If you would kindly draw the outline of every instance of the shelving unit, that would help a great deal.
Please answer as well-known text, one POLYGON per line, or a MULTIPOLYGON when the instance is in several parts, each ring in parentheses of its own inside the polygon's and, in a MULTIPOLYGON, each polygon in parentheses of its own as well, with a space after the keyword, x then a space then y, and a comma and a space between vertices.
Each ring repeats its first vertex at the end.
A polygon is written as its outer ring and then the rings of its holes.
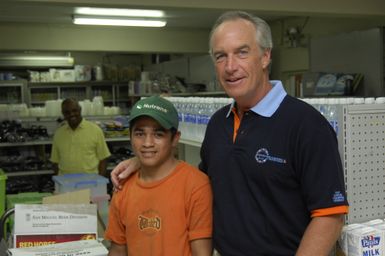
MULTIPOLYGON (((45 167, 47 166, 48 158, 46 155, 46 153, 50 148, 52 144, 51 138, 46 140, 40 140, 23 142, 15 143, 0 143, 0 152, 7 149, 12 148, 22 148, 26 149, 32 153, 30 154, 35 154, 42 158, 44 162, 45 167)), ((43 169, 27 171, 5 172, 8 177, 24 176, 37 175, 43 175, 47 174, 52 175, 54 172, 50 169, 43 168, 43 169)), ((124 143, 129 143, 129 137, 115 137, 113 138, 106 138, 106 142, 109 144, 111 143, 115 144, 124 143)))
MULTIPOLYGON (((206 92, 193 92, 175 93, 170 93, 170 96, 181 97, 191 96, 192 97, 197 97, 216 96, 226 96, 226 93, 223 91, 216 91, 208 92, 204 91, 206 92)), ((129 96, 132 97, 148 97, 153 95, 157 93, 149 94, 145 93, 147 94, 134 94, 129 96)))
MULTIPOLYGON (((52 117, 21 117, 20 120, 25 127, 38 126, 43 125, 47 130, 49 137, 31 141, 8 143, 0 143, 0 154, 3 162, 8 157, 14 157, 11 154, 7 156, 10 152, 18 152, 20 156, 24 156, 19 160, 22 161, 27 157, 34 157, 43 163, 37 166, 42 168, 30 170, 25 170, 21 169, 16 171, 6 172, 7 177, 35 176, 38 175, 51 175, 55 172, 50 168, 49 159, 50 150, 52 145, 52 137, 58 125, 57 121, 52 117)), ((118 146, 122 146, 129 145, 129 138, 128 137, 118 137, 106 138, 106 141, 111 148, 118 146)), ((85 118, 90 121, 108 121, 114 118, 111 116, 86 116, 85 118)), ((5 172, 7 168, 3 168, 5 172)), ((6 163, 10 163, 7 160, 6 163)), ((0 166, 1 169, 4 166, 0 166)))
POLYGON ((59 93, 58 88, 54 87, 32 87, 34 88, 29 88, 29 98, 28 103, 29 101, 30 105, 43 105, 46 100, 54 100, 58 98, 59 97, 59 93))
MULTIPOLYGON (((28 93, 28 102, 30 106, 43 105, 46 100, 52 100, 68 98, 74 98, 78 100, 82 100, 86 99, 91 100, 96 96, 102 96, 105 106, 119 106, 124 114, 128 114, 130 108, 136 101, 142 97, 147 97, 158 93, 146 94, 129 94, 129 82, 105 81, 90 81, 88 82, 60 82, 38 83, 28 83, 27 89, 28 93)), ((183 97, 192 96, 225 96, 225 91, 215 91, 213 92, 196 92, 174 93, 170 93, 170 95, 183 97)))
POLYGON ((385 210, 385 104, 363 104, 359 105, 348 105, 339 108, 338 116, 339 128, 338 138, 341 156, 344 169, 346 187, 349 204, 349 213, 346 219, 346 223, 358 223, 378 218, 383 218, 385 210))
MULTIPOLYGON (((39 106, 44 105, 45 101, 50 100, 54 100, 68 98, 74 98, 80 101, 86 99, 91 100, 96 96, 102 96, 106 106, 118 106, 125 111, 122 113, 128 113, 129 108, 141 97, 147 97, 158 93, 144 94, 129 94, 128 82, 112 81, 98 81, 76 82, 50 82, 42 83, 28 82, 25 80, 15 80, 13 81, 0 81, 0 104, 16 104, 25 103, 29 106, 39 106)), ((196 92, 174 93, 170 93, 170 95, 183 97, 188 96, 225 96, 225 91, 214 91, 212 92, 196 92)))
POLYGON ((88 93, 89 97, 84 97, 90 99, 91 99, 96 96, 102 96, 104 103, 108 105, 115 105, 116 99, 115 93, 117 84, 111 84, 113 85, 107 84, 103 84, 99 85, 91 85, 88 87, 89 91, 88 93))
POLYGON ((35 171, 27 171, 17 172, 9 173, 11 172, 6 173, 7 177, 12 177, 27 176, 44 175, 50 175, 54 174, 54 171, 52 170, 39 170, 35 171))
POLYGON ((17 104, 24 103, 25 101, 25 96, 24 98, 25 92, 25 81, 21 80, 16 80, 18 81, 0 81, 0 104, 17 104))
POLYGON ((58 82, 36 83, 28 83, 28 96, 30 105, 42 104, 46 100, 53 100, 67 98, 73 98, 78 100, 82 100, 87 99, 92 100, 93 97, 98 96, 102 96, 105 103, 110 106, 115 105, 116 99, 115 93, 116 91, 115 87, 119 85, 121 86, 119 82, 109 81, 90 81, 88 82, 58 82))

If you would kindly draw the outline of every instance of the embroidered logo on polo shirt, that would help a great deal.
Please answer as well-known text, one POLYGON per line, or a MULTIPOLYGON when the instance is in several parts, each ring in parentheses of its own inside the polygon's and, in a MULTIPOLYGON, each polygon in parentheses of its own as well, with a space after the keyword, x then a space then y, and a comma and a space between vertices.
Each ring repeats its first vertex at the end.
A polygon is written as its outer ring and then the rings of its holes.
POLYGON ((276 162, 279 163, 283 163, 283 164, 287 162, 286 159, 281 158, 274 156, 270 156, 268 150, 265 148, 260 148, 256 153, 255 158, 258 163, 264 163, 268 161, 276 162))
POLYGON ((343 194, 342 195, 341 191, 335 191, 335 194, 334 192, 332 200, 334 203, 343 202, 344 202, 345 198, 343 194))

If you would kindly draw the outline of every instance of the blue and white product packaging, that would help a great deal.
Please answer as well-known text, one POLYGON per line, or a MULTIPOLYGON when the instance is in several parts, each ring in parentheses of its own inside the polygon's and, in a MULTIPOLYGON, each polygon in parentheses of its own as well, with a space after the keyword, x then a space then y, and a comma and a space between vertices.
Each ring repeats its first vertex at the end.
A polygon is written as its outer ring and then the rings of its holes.
POLYGON ((348 231, 347 239, 348 241, 348 251, 347 255, 352 256, 379 256, 383 255, 384 243, 383 239, 384 235, 382 231, 373 227, 367 226, 365 227, 359 228, 348 231))

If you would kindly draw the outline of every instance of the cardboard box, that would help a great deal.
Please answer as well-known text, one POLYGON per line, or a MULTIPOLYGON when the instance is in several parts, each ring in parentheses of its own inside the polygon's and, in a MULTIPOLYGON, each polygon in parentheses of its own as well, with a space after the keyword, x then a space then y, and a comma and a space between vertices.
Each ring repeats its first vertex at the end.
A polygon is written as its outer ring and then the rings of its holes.
POLYGON ((32 204, 28 205, 22 204, 15 204, 15 211, 14 246, 15 248, 45 245, 73 241, 97 238, 97 206, 93 204, 32 204))
POLYGON ((95 240, 83 240, 81 241, 76 241, 50 245, 44 246, 24 248, 19 248, 9 249, 9 252, 12 253, 12 256, 81 256, 85 255, 90 256, 108 256, 108 250, 99 242, 95 240))
POLYGON ((108 216, 108 201, 110 197, 109 195, 91 197, 90 193, 90 189, 81 190, 70 192, 64 193, 46 197, 43 198, 43 204, 87 204, 91 201, 92 203, 97 205, 98 215, 98 229, 97 227, 99 237, 104 237, 104 232, 107 224, 108 216))

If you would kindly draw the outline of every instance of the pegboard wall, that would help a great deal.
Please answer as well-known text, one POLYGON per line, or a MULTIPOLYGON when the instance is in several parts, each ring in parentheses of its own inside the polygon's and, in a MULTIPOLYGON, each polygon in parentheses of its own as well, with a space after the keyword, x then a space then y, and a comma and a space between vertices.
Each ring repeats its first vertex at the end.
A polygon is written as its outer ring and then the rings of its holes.
POLYGON ((349 203, 349 213, 346 218, 346 223, 357 223, 379 218, 385 218, 385 104, 374 104, 366 105, 353 105, 341 106, 339 117, 340 130, 338 136, 342 161, 343 161, 347 195, 349 203))

